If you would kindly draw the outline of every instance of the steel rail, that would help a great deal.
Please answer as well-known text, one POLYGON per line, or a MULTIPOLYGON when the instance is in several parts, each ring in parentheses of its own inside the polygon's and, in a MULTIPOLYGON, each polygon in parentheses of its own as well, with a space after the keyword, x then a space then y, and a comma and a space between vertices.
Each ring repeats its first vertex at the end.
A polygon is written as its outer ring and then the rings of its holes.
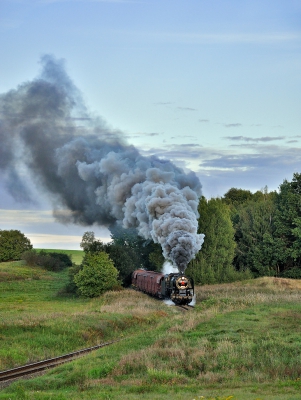
POLYGON ((187 311, 194 308, 194 306, 192 306, 188 304, 189 305, 176 305, 177 307, 183 310, 186 310, 187 311))
POLYGON ((121 339, 113 341, 103 343, 92 347, 86 348, 56 357, 28 364, 4 371, 0 371, 0 382, 4 382, 13 379, 20 378, 24 376, 37 373, 42 371, 70 361, 85 354, 117 342, 121 340, 121 339))

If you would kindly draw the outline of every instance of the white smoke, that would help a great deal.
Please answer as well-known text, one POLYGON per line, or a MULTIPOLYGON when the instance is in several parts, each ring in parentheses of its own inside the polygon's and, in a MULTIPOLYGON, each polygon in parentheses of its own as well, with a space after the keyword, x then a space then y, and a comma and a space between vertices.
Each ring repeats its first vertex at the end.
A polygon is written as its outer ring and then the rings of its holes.
POLYGON ((22 180, 20 170, 29 169, 37 185, 49 194, 54 204, 54 215, 62 222, 73 222, 87 226, 94 224, 109 226, 117 222, 128 228, 136 227, 139 235, 161 245, 164 257, 183 272, 189 261, 193 259, 202 246, 204 235, 197 233, 198 223, 198 204, 201 193, 201 184, 193 172, 186 173, 168 160, 161 160, 155 156, 147 157, 141 156, 135 147, 127 144, 121 138, 121 133, 110 130, 101 119, 93 120, 84 106, 79 92, 65 72, 62 62, 46 55, 42 60, 44 68, 40 77, 0 96, 0 168, 6 177, 8 190, 16 199, 16 194, 26 202, 31 198, 30 190, 22 180), (71 211, 69 217, 62 217, 62 213, 55 211, 63 208, 71 211), (83 117, 74 118, 79 111, 83 117), (77 125, 79 119, 82 126, 77 125))
POLYGON ((172 265, 169 261, 165 261, 162 268, 162 272, 164 275, 174 273, 178 273, 179 271, 177 267, 172 265))

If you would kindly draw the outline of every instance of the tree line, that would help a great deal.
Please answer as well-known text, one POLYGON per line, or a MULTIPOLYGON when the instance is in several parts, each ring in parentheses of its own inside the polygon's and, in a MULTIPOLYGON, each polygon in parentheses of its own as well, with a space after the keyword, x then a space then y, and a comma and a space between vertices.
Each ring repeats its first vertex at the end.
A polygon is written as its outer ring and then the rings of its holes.
POLYGON ((253 194, 247 190, 232 188, 221 198, 207 200, 203 197, 199 204, 199 231, 205 234, 205 240, 201 250, 190 264, 188 270, 197 283, 211 283, 224 282, 238 279, 248 275, 252 277, 273 276, 301 279, 301 174, 295 172, 292 181, 284 180, 277 191, 268 192, 267 187, 253 194))
MULTIPOLYGON (((222 198, 213 198, 208 200, 204 197, 200 198, 198 210, 200 214, 198 232, 206 234, 202 249, 188 265, 186 273, 194 278, 196 284, 207 284, 227 282, 262 276, 275 276, 301 279, 301 174, 295 172, 292 181, 284 180, 277 191, 268 192, 267 187, 255 193, 243 189, 231 188, 222 198)), ((69 289, 91 297, 91 287, 100 288, 99 282, 95 284, 96 265, 100 263, 113 279, 106 278, 111 288, 119 285, 128 286, 131 280, 131 273, 136 269, 142 267, 151 270, 161 270, 164 261, 160 245, 140 237, 135 229, 124 229, 116 224, 111 230, 111 242, 106 244, 95 238, 94 232, 90 231, 85 232, 80 245, 85 253, 82 265, 70 267, 70 278, 69 289)), ((0 262, 25 257, 29 263, 49 265, 48 269, 59 270, 64 266, 58 263, 58 257, 51 254, 35 253, 30 242, 21 232, 0 230, 0 262)), ((65 266, 71 266, 68 262, 59 260, 66 263, 65 266)))

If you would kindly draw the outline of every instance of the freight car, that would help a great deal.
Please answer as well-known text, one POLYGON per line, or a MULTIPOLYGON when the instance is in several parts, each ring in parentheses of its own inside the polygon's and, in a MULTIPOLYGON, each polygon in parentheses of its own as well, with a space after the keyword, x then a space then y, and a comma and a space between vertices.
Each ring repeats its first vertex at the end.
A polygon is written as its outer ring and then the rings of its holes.
POLYGON ((149 271, 140 269, 133 272, 132 277, 132 287, 135 289, 156 297, 160 299, 170 299, 177 305, 187 305, 192 301, 194 294, 194 285, 193 280, 180 273, 176 273, 164 274, 159 272, 149 271))

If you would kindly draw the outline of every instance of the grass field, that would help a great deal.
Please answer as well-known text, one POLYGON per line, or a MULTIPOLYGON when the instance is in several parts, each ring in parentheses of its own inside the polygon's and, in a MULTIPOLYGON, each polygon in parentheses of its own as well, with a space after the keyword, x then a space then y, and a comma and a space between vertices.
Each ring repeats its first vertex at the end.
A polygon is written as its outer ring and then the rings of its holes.
POLYGON ((0 268, 0 369, 4 370, 25 363, 50 357, 119 337, 124 340, 49 371, 42 376, 13 383, 0 391, 0 399, 159 399, 280 400, 296 400, 301 398, 301 282, 284 279, 264 278, 246 282, 198 287, 196 307, 187 312, 129 289, 117 292, 109 292, 97 299, 82 299, 63 296, 62 291, 67 279, 67 272, 50 273, 38 268, 28 268, 20 263, 1 263, 0 268))
MULTIPOLYGON (((48 249, 43 249, 44 252, 54 252, 61 253, 69 255, 73 263, 78 264, 78 265, 81 264, 84 254, 84 251, 80 250, 66 250, 48 249)), ((41 249, 39 249, 37 250, 43 250, 41 249)))

